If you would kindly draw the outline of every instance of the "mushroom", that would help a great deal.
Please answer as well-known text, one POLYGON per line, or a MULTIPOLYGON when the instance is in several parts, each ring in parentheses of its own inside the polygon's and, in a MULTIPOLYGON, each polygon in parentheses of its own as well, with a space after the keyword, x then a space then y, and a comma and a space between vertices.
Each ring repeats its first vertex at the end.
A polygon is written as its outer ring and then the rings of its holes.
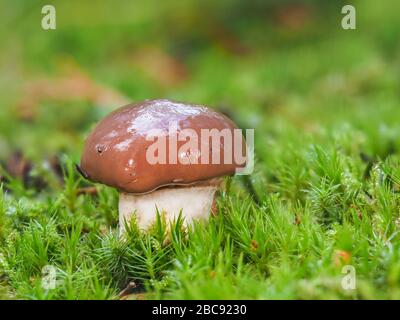
POLYGON ((157 212, 164 214, 167 221, 175 220, 181 212, 185 225, 197 219, 206 219, 215 209, 215 192, 222 187, 224 176, 233 175, 237 169, 245 167, 246 155, 246 145, 240 129, 228 117, 205 106, 180 103, 167 100, 146 100, 146 101, 121 107, 104 118, 94 129, 86 140, 79 170, 86 179, 116 188, 119 192, 119 224, 123 234, 125 222, 135 215, 139 229, 148 229, 156 219, 157 212))

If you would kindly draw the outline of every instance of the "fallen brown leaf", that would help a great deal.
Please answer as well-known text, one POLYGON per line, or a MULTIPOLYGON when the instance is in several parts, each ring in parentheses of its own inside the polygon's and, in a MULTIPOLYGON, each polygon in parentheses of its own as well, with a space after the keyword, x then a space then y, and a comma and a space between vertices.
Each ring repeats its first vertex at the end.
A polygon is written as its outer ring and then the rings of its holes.
POLYGON ((178 85, 188 78, 188 74, 187 70, 182 60, 177 59, 159 48, 153 47, 147 47, 135 52, 132 57, 132 63, 153 80, 157 82, 164 87, 169 87, 178 85))
POLYGON ((336 266, 340 266, 344 264, 348 264, 350 262, 351 258, 351 253, 347 251, 343 250, 335 250, 333 254, 333 261, 335 265, 336 266))
POLYGON ((92 79, 74 63, 70 63, 62 66, 63 71, 60 75, 53 77, 40 77, 27 81, 22 87, 22 97, 17 105, 17 113, 19 117, 24 120, 30 121, 35 119, 37 115, 37 108, 43 101, 60 101, 64 102, 79 101, 88 101, 99 106, 106 107, 113 107, 123 105, 129 103, 129 99, 118 91, 114 89, 98 83, 92 79))
POLYGON ((283 6, 278 9, 275 14, 276 19, 279 25, 280 25, 294 31, 302 29, 307 22, 312 16, 312 7, 302 4, 288 4, 290 5, 283 6))
POLYGON ((24 183, 28 183, 29 173, 32 168, 32 163, 24 157, 24 156, 21 151, 16 151, 11 155, 7 161, 6 168, 7 172, 13 177, 23 179, 24 183))
POLYGON ((251 240, 251 242, 250 247, 252 251, 256 251, 259 247, 259 245, 257 241, 255 240, 251 240))

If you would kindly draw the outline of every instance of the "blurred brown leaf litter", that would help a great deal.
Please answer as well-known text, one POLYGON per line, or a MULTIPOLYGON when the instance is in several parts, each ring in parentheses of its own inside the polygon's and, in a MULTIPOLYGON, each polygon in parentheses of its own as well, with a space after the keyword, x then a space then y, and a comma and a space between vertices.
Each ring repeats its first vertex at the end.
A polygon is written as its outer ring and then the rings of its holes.
POLYGON ((275 18, 278 24, 279 25, 293 31, 297 31, 302 29, 307 23, 313 15, 313 9, 311 6, 304 4, 300 4, 293 3, 277 8, 275 14, 275 18))
POLYGON ((351 260, 351 256, 352 256, 350 252, 343 250, 335 250, 333 254, 333 259, 334 265, 338 267, 340 266, 349 264, 351 260))
POLYGON ((100 107, 109 107, 127 104, 131 100, 120 92, 115 89, 96 82, 73 61, 62 62, 61 71, 57 76, 39 76, 29 80, 22 86, 22 96, 17 106, 17 115, 22 120, 30 121, 35 119, 37 115, 37 110, 40 104, 47 101, 68 102, 88 101, 93 104, 100 107))
POLYGON ((162 87, 171 87, 176 86, 184 82, 188 78, 189 74, 187 69, 182 60, 171 55, 157 47, 144 47, 146 48, 139 49, 134 52, 130 58, 131 62, 135 66, 152 80, 159 84, 162 87))
MULTIPOLYGON (((14 152, 2 163, 0 163, 0 182, 7 182, 13 179, 17 179, 21 181, 24 187, 39 190, 45 189, 48 185, 45 178, 38 174, 34 174, 38 167, 38 166, 30 160, 26 158, 22 151, 19 150, 14 152)), ((63 184, 63 171, 60 157, 56 156, 50 156, 44 161, 48 169, 57 179, 60 186, 63 184)), ((81 191, 82 193, 89 193, 87 192, 81 191)))

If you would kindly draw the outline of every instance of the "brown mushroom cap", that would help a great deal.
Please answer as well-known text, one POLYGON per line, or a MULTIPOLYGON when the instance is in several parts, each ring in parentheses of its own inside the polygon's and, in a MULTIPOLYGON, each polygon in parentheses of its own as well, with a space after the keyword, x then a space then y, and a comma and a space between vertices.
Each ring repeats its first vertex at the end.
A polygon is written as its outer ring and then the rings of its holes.
MULTIPOLYGON (((233 155, 233 147, 227 151, 232 153, 232 163, 224 164, 224 139, 220 139, 219 145, 221 160, 220 164, 213 164, 211 160, 211 151, 209 164, 197 163, 181 164, 183 163, 151 164, 146 160, 146 150, 155 142, 146 139, 149 131, 153 129, 160 129, 164 132, 168 143, 169 139, 168 131, 171 122, 177 123, 177 131, 184 129, 193 129, 200 137, 201 129, 228 129, 232 131, 238 127, 225 115, 200 105, 185 104, 164 100, 147 100, 140 103, 128 105, 116 110, 104 118, 95 128, 86 141, 81 161, 81 170, 89 180, 102 183, 128 193, 146 193, 164 186, 177 185, 187 185, 226 175, 232 175, 239 166, 243 168, 244 164, 236 164, 233 155)), ((178 140, 177 145, 178 149, 186 142, 178 140)), ((169 159, 169 148, 167 144, 166 153, 166 159, 169 159)), ((245 150, 244 138, 242 138, 242 150, 245 150)))

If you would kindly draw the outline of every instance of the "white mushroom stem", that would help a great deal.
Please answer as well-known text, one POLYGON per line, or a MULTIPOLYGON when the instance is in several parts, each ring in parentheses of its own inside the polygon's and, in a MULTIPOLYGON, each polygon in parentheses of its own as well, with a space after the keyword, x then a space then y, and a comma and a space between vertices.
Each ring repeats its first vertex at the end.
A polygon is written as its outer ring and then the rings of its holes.
POLYGON ((129 222, 131 218, 135 215, 139 229, 146 230, 156 221, 157 211, 165 216, 167 223, 177 219, 181 211, 185 226, 192 223, 195 220, 207 219, 211 212, 214 200, 215 193, 218 187, 214 185, 208 186, 194 186, 160 189, 147 194, 139 194, 120 193, 119 204, 119 221, 121 235, 124 231, 125 221, 129 222))

